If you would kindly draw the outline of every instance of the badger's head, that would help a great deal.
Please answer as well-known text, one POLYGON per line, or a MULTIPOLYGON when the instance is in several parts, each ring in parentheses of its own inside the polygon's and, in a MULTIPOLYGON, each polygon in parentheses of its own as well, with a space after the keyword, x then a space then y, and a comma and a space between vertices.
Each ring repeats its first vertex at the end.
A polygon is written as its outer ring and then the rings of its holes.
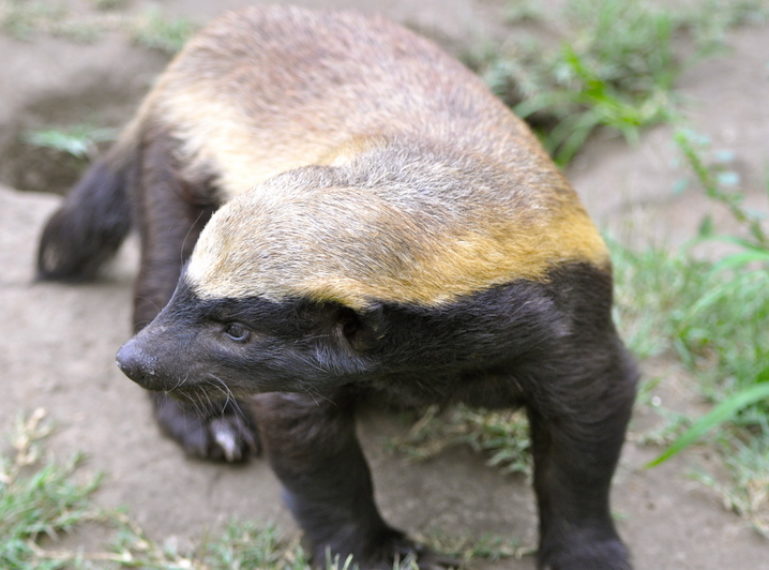
POLYGON ((376 363, 367 355, 385 333, 379 304, 372 301, 376 294, 373 287, 365 284, 365 276, 379 270, 382 260, 365 259, 365 243, 376 239, 370 217, 375 215, 373 206, 358 203, 351 209, 349 189, 319 188, 311 190, 288 187, 284 185, 264 186, 260 191, 237 197, 217 211, 201 234, 190 259, 183 270, 171 300, 155 319, 122 347, 116 357, 119 366, 126 375, 147 389, 180 392, 231 390, 237 394, 270 391, 306 391, 322 393, 369 373, 376 363))
POLYGON ((365 374, 373 365, 365 355, 381 335, 377 308, 356 311, 336 302, 319 302, 300 297, 272 300, 259 295, 238 297, 209 297, 191 277, 189 269, 182 277, 170 302, 154 320, 121 348, 117 355, 118 364, 125 374, 147 389, 169 391, 233 392, 239 394, 269 391, 303 391, 321 394, 365 374))

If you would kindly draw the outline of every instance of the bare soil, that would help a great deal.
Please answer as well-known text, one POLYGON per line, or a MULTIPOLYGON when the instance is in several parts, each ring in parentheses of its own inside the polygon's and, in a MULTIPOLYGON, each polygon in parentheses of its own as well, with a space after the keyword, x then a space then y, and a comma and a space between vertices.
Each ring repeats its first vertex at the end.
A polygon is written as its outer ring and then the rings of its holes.
MULTIPOLYGON (((33 283, 33 256, 38 231, 61 198, 28 189, 62 190, 74 175, 49 164, 45 155, 18 142, 19 133, 31 128, 80 122, 116 126, 127 119, 166 59, 163 55, 131 44, 125 30, 115 30, 86 45, 40 33, 23 42, 0 32, 0 179, 8 185, 0 187, 0 371, 0 432, 9 428, 16 414, 44 406, 59 427, 50 442, 59 457, 83 450, 89 458, 85 470, 108 474, 97 501, 106 506, 124 505, 155 539, 175 538, 182 545, 192 545, 203 534, 231 517, 277 523, 288 535, 298 532, 279 500, 279 486, 266 463, 258 459, 243 467, 207 464, 185 458, 174 444, 158 435, 144 393, 116 369, 113 354, 130 333, 131 285, 136 265, 135 243, 128 243, 106 278, 97 283, 75 286, 33 283)), ((636 444, 631 433, 615 482, 614 507, 622 534, 632 548, 637 569, 766 569, 769 545, 735 515, 724 510, 715 496, 688 477, 692 470, 715 462, 706 449, 691 451, 652 471, 642 467, 658 450, 636 444)), ((537 533, 532 493, 524 479, 505 476, 484 465, 483 457, 462 449, 447 450, 432 460, 417 463, 389 450, 388 441, 409 427, 398 415, 370 412, 361 418, 360 431, 374 474, 381 506, 388 520, 415 533, 439 532, 457 536, 499 535, 533 546, 537 533)), ((690 235, 711 205, 692 190, 677 194, 672 189, 687 172, 677 161, 670 128, 651 130, 634 149, 618 139, 599 138, 591 143, 568 172, 595 218, 614 232, 642 243, 646 239, 681 241, 690 235)), ((697 65, 685 74, 680 87, 694 128, 711 136, 715 144, 735 152, 745 179, 758 188, 769 160, 766 143, 769 119, 769 25, 736 30, 728 53, 697 65)), ((504 36, 503 2, 464 0, 378 3, 371 0, 300 1, 318 7, 353 7, 366 12, 379 10, 434 37, 456 54, 479 42, 493 42, 504 36)), ((671 407, 698 409, 690 380, 672 362, 644 363, 649 375, 664 377, 657 394, 671 407)), ((172 0, 164 3, 164 11, 202 22, 224 9, 251 3, 243 1, 172 0)), ((471 564, 477 570, 533 568, 532 557, 471 564)), ((658 421, 647 408, 639 407, 632 427, 635 434, 658 421)), ((71 1, 62 3, 89 14, 93 4, 71 1)), ((128 13, 140 11, 145 4, 134 1, 119 9, 128 13)), ((90 543, 86 532, 71 539, 78 543, 90 543)))

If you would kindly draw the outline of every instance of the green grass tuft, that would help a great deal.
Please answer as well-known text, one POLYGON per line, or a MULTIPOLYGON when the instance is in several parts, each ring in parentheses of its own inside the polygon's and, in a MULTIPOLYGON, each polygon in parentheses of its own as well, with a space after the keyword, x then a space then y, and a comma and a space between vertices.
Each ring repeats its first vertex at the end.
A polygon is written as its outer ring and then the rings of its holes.
POLYGON ((196 557, 202 564, 214 568, 225 568, 234 570, 258 568, 268 570, 305 570, 309 564, 302 550, 295 544, 287 544, 279 538, 277 531, 272 525, 263 529, 247 523, 238 523, 233 521, 229 523, 219 536, 207 539, 199 549, 196 557))
MULTIPOLYGON (((744 0, 737 2, 703 2, 687 9, 673 8, 646 2, 629 2, 625 0, 570 0, 561 14, 546 18, 537 12, 534 20, 560 37, 560 42, 548 38, 547 43, 528 38, 501 49, 486 48, 480 53, 468 56, 468 64, 477 70, 495 92, 521 116, 530 122, 539 133, 545 146, 560 165, 567 164, 597 129, 619 134, 632 143, 636 141, 644 127, 678 120, 678 107, 674 88, 681 71, 687 66, 715 52, 724 50, 726 32, 736 26, 764 20, 769 16, 769 6, 760 0, 744 0)), ((512 20, 532 19, 527 8, 519 15, 514 9, 512 20)))
POLYGON ((472 409, 465 406, 457 406, 440 415, 437 407, 431 406, 413 426, 407 435, 393 443, 396 449, 418 459, 433 457, 448 447, 464 445, 487 456, 489 465, 499 468, 504 472, 529 475, 531 471, 530 442, 526 415, 519 411, 489 411, 472 409))
POLYGON ((113 129, 95 127, 88 124, 78 124, 69 126, 28 131, 22 135, 24 142, 33 146, 51 149, 80 159, 93 158, 96 153, 98 143, 114 141, 117 132, 113 129))
POLYGON ((50 569, 62 567, 64 562, 45 557, 40 543, 46 539, 53 539, 72 530, 76 525, 98 518, 98 514, 91 505, 90 498, 99 485, 102 478, 96 477, 83 483, 73 482, 73 476, 83 457, 78 455, 63 464, 50 460, 41 460, 39 442, 49 434, 50 430, 44 422, 45 411, 38 409, 28 419, 19 422, 16 436, 13 440, 13 454, 0 458, 0 567, 12 569, 32 568, 39 569, 50 569))
POLYGON ((721 438, 720 444, 723 451, 724 462, 731 479, 726 485, 708 473, 698 472, 694 474, 697 479, 717 492, 722 498, 725 507, 745 519, 762 536, 769 539, 769 439, 760 437, 746 438, 737 438, 732 433, 721 438))
POLYGON ((657 407, 658 411, 666 421, 657 436, 667 447, 649 466, 658 465, 697 442, 708 441, 723 459, 731 480, 725 483, 706 473, 697 476, 721 495, 726 506, 748 520, 757 531, 769 538, 769 366, 769 236, 766 225, 769 212, 769 176, 766 187, 766 205, 760 212, 745 205, 745 193, 737 187, 738 177, 732 175, 722 162, 708 160, 707 140, 689 131, 679 129, 674 138, 701 191, 716 205, 731 214, 738 228, 727 235, 719 233, 712 219, 706 218, 691 243, 678 250, 651 247, 641 250, 631 250, 611 241, 617 285, 616 318, 632 349, 643 358, 664 355, 673 356, 690 371, 702 396, 715 405, 709 413, 693 419, 657 407), (696 256, 714 242, 728 251, 717 256, 696 256))
POLYGON ((731 178, 720 177, 722 166, 708 164, 701 139, 686 131, 678 131, 676 140, 687 164, 705 194, 732 215, 739 228, 733 235, 720 235, 709 218, 702 224, 700 234, 687 246, 678 251, 655 248, 633 251, 612 242, 617 280, 617 317, 621 330, 627 330, 630 347, 642 357, 673 354, 696 376, 702 395, 717 404, 710 413, 696 420, 652 464, 658 464, 699 440, 718 427, 727 427, 737 437, 769 442, 769 346, 767 328, 769 321, 769 236, 765 227, 769 205, 769 182, 765 211, 755 211, 744 206, 745 193, 732 187, 731 178), (716 258, 698 257, 693 253, 713 241, 732 247, 731 251, 716 258))
POLYGON ((159 50, 167 54, 173 55, 181 49, 197 28, 190 20, 183 18, 170 18, 161 13, 158 9, 154 8, 146 11, 143 17, 139 19, 134 28, 133 36, 136 43, 149 48, 159 50))
POLYGON ((672 88, 681 68, 673 50, 673 36, 679 25, 670 11, 653 8, 643 3, 618 0, 571 0, 563 15, 570 32, 557 49, 547 48, 537 42, 517 45, 512 55, 487 52, 472 62, 494 91, 518 113, 537 127, 547 148, 560 164, 568 163, 598 127, 612 129, 632 141, 636 140, 642 127, 669 120, 673 113, 672 88))
POLYGON ((0 29, 16 39, 27 41, 39 30, 52 28, 67 15, 67 10, 63 7, 50 2, 46 2, 39 0, 5 0, 0 3, 0 29))

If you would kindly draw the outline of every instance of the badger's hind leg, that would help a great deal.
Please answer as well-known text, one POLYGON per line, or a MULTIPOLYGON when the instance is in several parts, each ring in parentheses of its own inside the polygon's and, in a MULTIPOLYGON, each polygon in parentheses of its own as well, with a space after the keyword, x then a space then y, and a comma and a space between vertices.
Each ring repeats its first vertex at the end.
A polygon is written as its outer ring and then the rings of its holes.
POLYGON ((551 570, 630 570, 630 555, 619 537, 612 519, 609 498, 611 481, 618 462, 635 396, 637 373, 634 363, 617 336, 611 321, 611 281, 609 276, 592 269, 576 267, 573 271, 552 277, 551 285, 563 315, 569 317, 571 333, 554 345, 549 347, 519 371, 519 378, 524 385, 534 458, 534 484, 539 511, 540 537, 538 556, 539 568, 551 570))
MULTIPOLYGON (((152 320, 168 302, 176 286, 183 265, 189 257, 201 231, 215 209, 207 187, 197 187, 179 178, 172 152, 172 144, 168 137, 154 132, 155 136, 148 136, 136 167, 137 198, 135 205, 135 218, 140 232, 141 250, 140 272, 135 285, 133 325, 134 332, 138 332, 152 320)), ((211 460, 242 461, 258 453, 259 449, 255 426, 245 405, 223 393, 222 400, 190 401, 176 399, 163 392, 150 392, 155 416, 163 432, 178 442, 188 455, 211 460)))

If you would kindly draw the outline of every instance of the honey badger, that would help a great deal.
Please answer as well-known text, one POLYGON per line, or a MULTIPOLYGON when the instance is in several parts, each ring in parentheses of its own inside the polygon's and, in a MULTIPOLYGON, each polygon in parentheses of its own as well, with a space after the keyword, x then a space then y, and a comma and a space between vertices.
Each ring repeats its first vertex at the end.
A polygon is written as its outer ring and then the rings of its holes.
POLYGON ((44 279, 91 278, 134 225, 140 233, 141 265, 134 296, 134 337, 120 349, 116 361, 127 376, 151 391, 160 425, 192 454, 239 459, 262 446, 284 487, 288 505, 303 529, 317 564, 330 553, 353 556, 362 569, 390 568, 397 557, 416 556, 422 568, 448 568, 452 563, 416 544, 383 520, 374 501, 370 473, 353 428, 356 403, 368 393, 409 405, 462 403, 490 408, 525 406, 530 421, 540 533, 538 567, 556 569, 629 569, 629 558, 609 515, 609 488, 633 402, 636 371, 611 323, 612 273, 606 248, 574 192, 526 127, 470 72, 431 43, 383 19, 282 7, 255 7, 221 17, 191 41, 168 66, 113 149, 95 162, 45 227, 38 254, 38 273, 44 279), (220 396, 223 403, 215 410, 191 415, 191 406, 220 396), (232 396, 251 399, 255 420, 242 413, 232 396))

